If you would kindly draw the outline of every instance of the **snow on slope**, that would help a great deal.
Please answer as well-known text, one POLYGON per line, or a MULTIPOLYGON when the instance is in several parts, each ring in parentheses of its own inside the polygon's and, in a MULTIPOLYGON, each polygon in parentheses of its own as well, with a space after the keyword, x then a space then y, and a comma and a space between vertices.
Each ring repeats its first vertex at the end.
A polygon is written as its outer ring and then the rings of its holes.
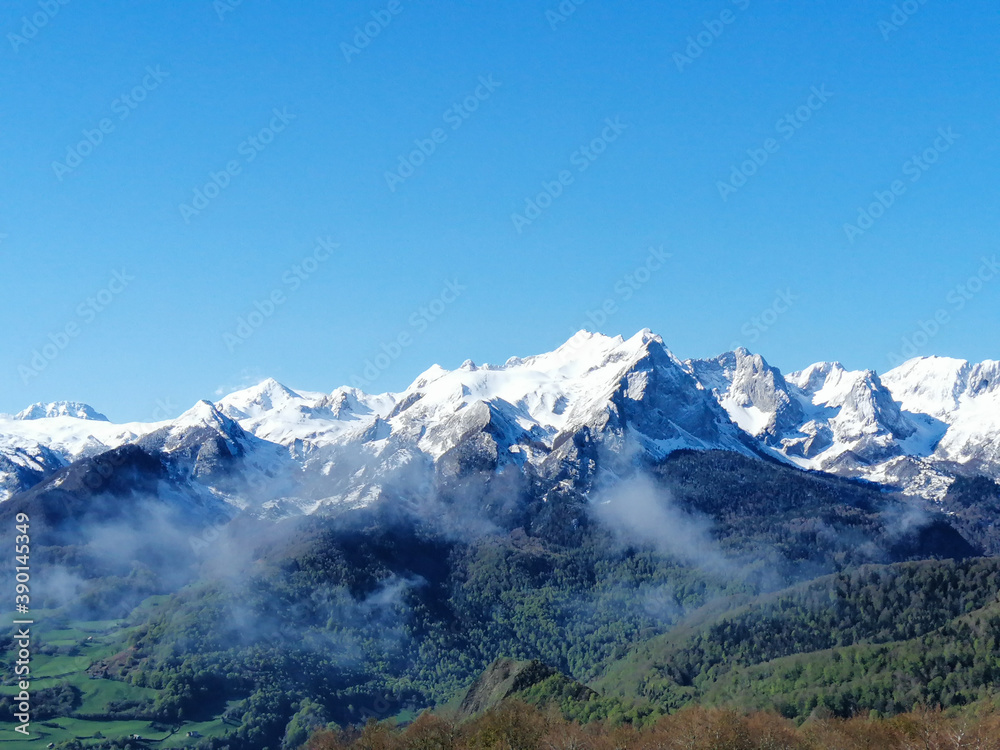
POLYGON ((869 479, 928 497, 942 497, 956 467, 1000 477, 1000 363, 926 358, 911 360, 882 377, 871 371, 849 372, 838 363, 819 363, 786 377, 760 357, 742 348, 709 360, 679 361, 656 335, 646 329, 627 340, 582 331, 554 351, 488 366, 468 361, 453 371, 433 365, 401 393, 369 394, 345 386, 330 393, 295 391, 271 379, 211 403, 203 401, 173 421, 114 425, 89 406, 71 402, 36 404, 15 417, 0 416, 0 500, 24 489, 68 463, 130 442, 187 457, 193 476, 220 492, 239 493, 231 468, 273 506, 310 512, 331 504, 362 505, 385 495, 388 485, 418 487, 436 472, 493 471, 531 466, 537 475, 587 484, 612 455, 626 459, 637 449, 656 459, 680 448, 768 452, 800 467, 869 479))
MULTIPOLYGON (((407 485, 428 468, 450 475, 464 471, 502 471, 506 467, 532 464, 538 472, 557 475, 566 468, 575 476, 580 466, 593 464, 594 455, 581 456, 574 436, 586 434, 590 449, 620 452, 627 443, 641 446, 652 455, 661 456, 677 448, 723 447, 746 452, 736 429, 713 400, 655 335, 645 330, 628 340, 581 332, 554 352, 534 357, 509 359, 504 365, 477 365, 469 360, 452 372, 436 366, 421 375, 402 393, 367 396, 355 392, 348 395, 359 403, 339 413, 336 421, 316 417, 312 399, 285 400, 280 421, 289 437, 287 424, 308 425, 310 449, 303 452, 306 468, 329 478, 326 487, 313 486, 317 507, 330 503, 363 504, 383 495, 388 484, 407 485)), ((278 433, 253 419, 242 423, 260 437, 278 433)), ((587 481, 588 469, 580 475, 587 481)))
POLYGON ((760 357, 741 349, 712 360, 692 361, 688 365, 710 385, 718 400, 734 421, 776 455, 802 468, 856 477, 899 488, 910 494, 940 499, 950 484, 950 476, 924 459, 930 452, 926 447, 937 440, 935 424, 919 415, 905 414, 882 379, 872 371, 847 371, 839 362, 821 362, 785 377, 760 357))
POLYGON ((0 416, 0 438, 4 447, 25 448, 41 445, 70 458, 74 458, 117 447, 150 430, 149 426, 137 423, 120 425, 109 422, 99 422, 67 416, 61 416, 27 420, 20 420, 0 416))
POLYGON ((743 347, 710 360, 690 360, 686 364, 695 376, 712 391, 732 420, 750 435, 771 444, 786 429, 802 422, 803 411, 798 399, 794 398, 780 372, 771 366, 759 355, 753 355, 743 347))
POLYGON ((654 340, 648 332, 643 332, 628 340, 581 332, 553 352, 523 359, 513 358, 501 366, 484 365, 480 367, 468 360, 454 372, 435 368, 422 375, 397 398, 401 406, 389 420, 396 432, 416 438, 420 448, 436 458, 454 446, 455 431, 450 425, 454 416, 476 404, 491 404, 515 432, 511 439, 530 438, 550 445, 560 432, 577 423, 583 423, 610 398, 621 377, 654 340))
POLYGON ((643 397, 643 373, 636 373, 624 386, 621 380, 652 348, 661 352, 660 369, 672 366, 689 382, 678 384, 693 391, 701 386, 681 372, 682 366, 652 333, 644 331, 627 340, 582 331, 553 352, 525 358, 512 358, 503 365, 477 365, 469 360, 452 372, 436 365, 420 375, 403 393, 371 395, 343 387, 332 394, 295 392, 271 380, 223 398, 218 409, 260 438, 303 450, 340 444, 384 422, 394 439, 407 441, 436 460, 452 448, 465 431, 484 427, 486 422, 504 422, 511 441, 526 440, 550 445, 563 430, 581 427, 607 408, 617 389, 633 400, 643 397))
POLYGON ((931 446, 933 458, 970 466, 995 476, 1000 472, 1000 362, 991 361, 975 364, 960 360, 937 357, 924 357, 908 361, 885 375, 884 380, 903 409, 921 418, 929 425, 937 425, 939 429, 930 434, 939 436, 937 442, 931 446))
POLYGON ((291 390, 271 378, 257 385, 231 394, 218 401, 217 406, 222 413, 239 422, 244 429, 262 439, 295 448, 301 452, 306 452, 315 447, 331 443, 360 426, 369 426, 378 417, 385 417, 396 403, 392 395, 370 396, 352 388, 339 388, 331 394, 291 390))
POLYGON ((62 404, 33 406, 16 416, 0 415, 0 501, 28 487, 57 470, 78 459, 96 455, 130 442, 157 427, 143 423, 112 424, 87 405, 73 404, 71 408, 63 408, 62 404))

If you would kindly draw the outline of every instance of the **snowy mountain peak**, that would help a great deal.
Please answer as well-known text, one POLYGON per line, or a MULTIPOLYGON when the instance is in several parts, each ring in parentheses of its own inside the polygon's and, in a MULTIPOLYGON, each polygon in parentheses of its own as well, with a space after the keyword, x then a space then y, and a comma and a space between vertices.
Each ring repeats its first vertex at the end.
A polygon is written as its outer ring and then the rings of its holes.
POLYGON ((18 420, 33 420, 60 417, 68 417, 85 420, 108 422, 108 418, 95 410, 89 405, 77 402, 67 401, 59 401, 46 404, 38 403, 32 405, 18 413, 14 418, 18 420))
POLYGON ((253 476, 263 476, 277 466, 275 477, 308 477, 309 496, 293 499, 292 505, 313 509, 336 503, 363 504, 386 494, 387 476, 418 475, 429 467, 451 476, 469 466, 486 473, 523 469, 586 490, 601 468, 642 455, 655 461, 678 449, 718 449, 769 455, 805 468, 867 479, 929 497, 940 497, 957 471, 978 471, 1000 479, 1000 364, 928 357, 909 361, 882 377, 870 370, 848 371, 839 362, 820 362, 786 377, 759 355, 742 347, 711 359, 680 361, 656 334, 646 328, 627 339, 582 330, 551 352, 509 359, 501 366, 466 361, 452 371, 434 364, 401 393, 368 394, 348 386, 326 393, 293 390, 272 379, 227 395, 215 404, 203 400, 172 422, 115 425, 86 405, 65 402, 35 405, 14 418, 0 416, 0 499, 70 462, 129 443, 184 459, 201 480, 220 482, 236 467, 250 468, 253 476))
POLYGON ((531 356, 516 362, 524 365, 558 369, 566 367, 583 370, 600 362, 614 349, 625 342, 621 336, 610 337, 599 333, 581 330, 553 351, 545 354, 531 356))
POLYGON ((609 336, 596 332, 592 332, 582 328, 554 351, 567 350, 577 350, 581 348, 591 348, 595 346, 603 348, 612 347, 622 344, 625 340, 621 335, 609 336))
POLYGON ((655 350, 659 353, 663 353, 667 354, 671 361, 678 366, 683 366, 680 360, 676 358, 666 345, 661 337, 648 329, 644 329, 627 340, 619 347, 622 350, 636 354, 641 354, 655 350))
POLYGON ((814 394, 827 386, 831 381, 835 384, 842 378, 846 371, 842 364, 838 362, 820 362, 809 366, 803 370, 789 374, 785 379, 790 383, 810 394, 814 394))
POLYGON ((925 452, 935 459, 952 462, 995 477, 1000 476, 1000 363, 989 359, 976 365, 960 359, 937 357, 923 357, 908 361, 886 374, 883 380, 893 397, 912 418, 924 425, 928 438, 925 452))
MULTIPOLYGON (((419 375, 407 390, 407 392, 420 389, 425 387, 449 373, 445 368, 438 364, 434 364, 429 368, 419 375)), ((521 361, 517 360, 518 364, 521 361)))
POLYGON ((191 408, 172 421, 171 426, 176 429, 211 427, 222 428, 232 424, 233 420, 225 416, 212 402, 205 400, 200 400, 191 408))
MULTIPOLYGON (((254 440, 238 422, 222 413, 213 403, 202 399, 190 409, 175 419, 142 436, 138 442, 142 447, 167 453, 190 453, 204 464, 204 457, 212 453, 216 455, 242 456, 245 448, 254 440)), ((199 471, 205 470, 203 465, 199 471)))
POLYGON ((893 392, 894 396, 907 411, 927 414, 940 419, 958 409, 961 397, 969 389, 973 366, 966 360, 938 357, 921 357, 906 362, 886 374, 883 380, 893 392))
POLYGON ((288 388, 272 378, 268 378, 257 385, 232 393, 220 400, 219 405, 220 411, 230 417, 236 419, 244 419, 250 417, 258 417, 267 412, 287 405, 292 402, 302 399, 300 394, 288 388))

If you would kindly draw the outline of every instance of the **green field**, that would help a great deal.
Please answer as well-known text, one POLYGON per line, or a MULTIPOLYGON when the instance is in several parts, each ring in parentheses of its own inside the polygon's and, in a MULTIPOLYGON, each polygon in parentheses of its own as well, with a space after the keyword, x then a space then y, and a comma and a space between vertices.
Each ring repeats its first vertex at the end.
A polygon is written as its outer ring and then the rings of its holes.
MULTIPOLYGON (((31 721, 31 736, 26 739, 14 732, 14 725, 0 721, 0 748, 12 750, 47 747, 49 743, 59 744, 79 739, 84 745, 95 744, 101 739, 121 739, 138 734, 153 747, 180 748, 191 746, 188 732, 195 731, 203 737, 220 737, 233 728, 222 721, 221 716, 207 721, 189 722, 167 726, 140 719, 113 721, 81 718, 106 712, 109 702, 130 700, 143 701, 156 698, 160 691, 115 680, 92 677, 87 670, 94 662, 114 655, 128 626, 125 621, 99 621, 67 622, 54 617, 47 625, 42 613, 35 613, 36 623, 32 629, 32 693, 67 685, 79 691, 80 701, 70 716, 31 721), (42 653, 54 650, 70 653, 42 653)), ((13 650, 2 653, 3 666, 0 681, 0 696, 17 695, 18 689, 13 682, 13 650)), ((157 607, 158 601, 147 601, 143 607, 157 607)))

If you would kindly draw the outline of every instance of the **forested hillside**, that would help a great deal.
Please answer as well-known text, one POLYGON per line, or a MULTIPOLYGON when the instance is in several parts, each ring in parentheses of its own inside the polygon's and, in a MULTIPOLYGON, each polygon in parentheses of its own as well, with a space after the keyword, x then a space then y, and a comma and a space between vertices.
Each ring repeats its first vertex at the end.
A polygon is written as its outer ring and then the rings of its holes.
MULTIPOLYGON (((935 671, 917 672, 905 688, 854 690, 879 676, 856 667, 831 687, 812 672, 789 688, 782 658, 805 655, 818 665, 828 649, 896 648, 879 663, 891 671, 910 652, 895 643, 934 638, 930 655, 956 652, 963 665, 971 657, 948 643, 967 634, 957 619, 971 612, 982 638, 961 644, 980 653, 991 648, 989 613, 1000 576, 994 561, 966 559, 977 552, 941 514, 920 510, 871 486, 721 452, 679 452, 645 471, 643 480, 610 488, 642 501, 619 515, 572 492, 552 491, 482 511, 481 531, 461 536, 452 517, 433 518, 380 506, 331 517, 309 517, 280 522, 240 519, 174 565, 167 545, 140 551, 130 565, 97 565, 93 544, 51 548, 47 553, 82 584, 54 613, 70 628, 105 611, 119 619, 100 632, 100 648, 78 646, 74 663, 84 671, 47 685, 46 700, 88 723, 154 722, 159 728, 198 726, 210 729, 195 745, 235 748, 274 747, 302 734, 303 726, 360 724, 369 718, 407 717, 454 700, 498 657, 537 661, 566 676, 534 685, 523 696, 537 705, 555 707, 568 717, 645 725, 691 701, 771 708, 799 718, 820 704, 843 716, 865 706, 892 714, 933 698, 948 706, 990 693, 993 673, 980 661, 944 685, 935 671), (89 698, 91 685, 117 686, 114 699, 89 698), (593 695, 568 686, 580 682, 597 688, 593 695), (137 591, 149 598, 135 608, 137 591)), ((113 516, 119 529, 134 516, 113 516)), ((848 657, 848 664, 870 664, 860 656, 848 657)))

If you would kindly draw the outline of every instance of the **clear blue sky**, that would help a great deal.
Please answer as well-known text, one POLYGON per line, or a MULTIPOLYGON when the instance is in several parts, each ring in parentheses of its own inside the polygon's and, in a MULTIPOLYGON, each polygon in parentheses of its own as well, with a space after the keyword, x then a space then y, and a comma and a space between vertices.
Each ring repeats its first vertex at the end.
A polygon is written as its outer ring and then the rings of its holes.
POLYGON ((164 403, 177 413, 199 399, 270 375, 294 387, 327 391, 360 376, 386 343, 403 335, 408 345, 382 358, 369 390, 401 389, 432 363, 493 362, 553 348, 582 326, 628 335, 652 327, 680 357, 709 356, 743 343, 786 371, 826 358, 884 371, 904 340, 943 309, 948 318, 933 337, 918 336, 919 351, 974 359, 999 358, 1000 277, 956 292, 1000 247, 998 131, 1000 12, 992 1, 913 0, 891 28, 894 2, 721 0, 675 3, 586 1, 560 20, 557 0, 477 4, 423 0, 274 3, 262 0, 147 3, 11 0, 0 19, 0 236, 0 412, 55 399, 85 400, 115 419, 151 419, 164 403), (886 203, 896 180, 904 190, 864 234, 844 230, 880 191, 886 203), (280 303, 247 338, 236 339, 238 323, 277 290, 280 303), (751 150, 765 163, 735 191, 719 189, 751 150), (545 185, 559 194, 537 214, 524 206, 545 185), (227 186, 188 210, 212 173, 227 186), (608 299, 614 312, 600 326, 587 320, 608 299), (649 247, 671 254, 647 275, 649 247), (311 262, 319 236, 339 244, 311 262), (432 154, 404 166, 419 141, 432 154), (355 40, 355 29, 368 23, 374 38, 355 40))

